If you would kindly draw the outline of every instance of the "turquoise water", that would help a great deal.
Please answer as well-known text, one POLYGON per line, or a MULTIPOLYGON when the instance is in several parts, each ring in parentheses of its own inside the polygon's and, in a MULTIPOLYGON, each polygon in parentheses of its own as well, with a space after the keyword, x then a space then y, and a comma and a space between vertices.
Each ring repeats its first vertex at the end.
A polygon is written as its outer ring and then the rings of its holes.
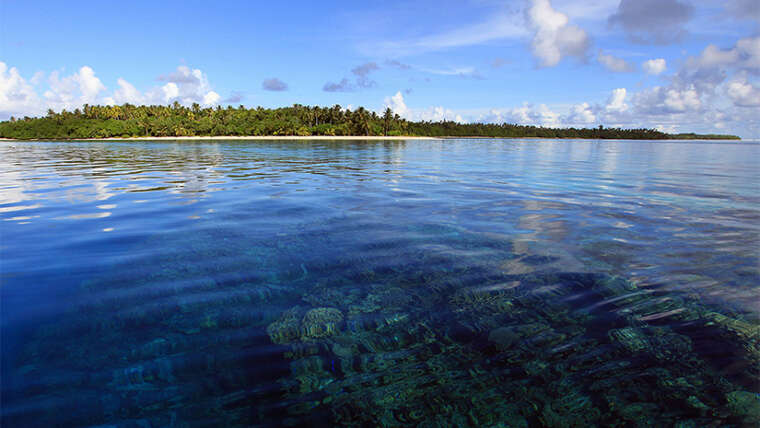
POLYGON ((0 142, 0 266, 3 427, 100 426, 120 427, 370 425, 405 426, 754 426, 760 419, 760 265, 760 144, 756 142, 664 142, 469 140, 366 142, 297 141, 131 142, 0 142))

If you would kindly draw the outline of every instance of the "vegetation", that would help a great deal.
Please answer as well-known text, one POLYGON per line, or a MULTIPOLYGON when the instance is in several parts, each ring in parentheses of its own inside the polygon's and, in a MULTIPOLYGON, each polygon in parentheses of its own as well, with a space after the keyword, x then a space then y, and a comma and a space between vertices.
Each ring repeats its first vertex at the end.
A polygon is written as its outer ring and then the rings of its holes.
POLYGON ((485 124, 481 123, 463 124, 451 121, 432 122, 428 121, 412 122, 401 118, 389 108, 381 115, 360 107, 353 111, 340 106, 322 107, 297 105, 276 109, 233 107, 202 108, 197 103, 188 108, 176 102, 172 105, 137 106, 128 104, 109 106, 85 106, 72 112, 64 110, 59 113, 49 110, 47 116, 39 118, 12 119, 0 123, 0 137, 18 139, 76 139, 121 137, 214 136, 394 136, 542 138, 623 139, 739 139, 735 136, 725 135, 670 134, 651 129, 591 128, 549 128, 508 124, 485 124))

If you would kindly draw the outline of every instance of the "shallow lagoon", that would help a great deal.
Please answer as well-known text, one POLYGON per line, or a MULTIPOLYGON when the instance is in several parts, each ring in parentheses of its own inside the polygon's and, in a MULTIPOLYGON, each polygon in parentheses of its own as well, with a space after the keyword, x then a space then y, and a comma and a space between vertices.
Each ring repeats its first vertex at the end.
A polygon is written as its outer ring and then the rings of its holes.
POLYGON ((254 142, 0 142, 0 279, 2 335, 2 426, 278 426, 282 425, 497 426, 754 426, 760 418, 760 268, 758 263, 760 236, 760 143, 473 140, 338 142, 305 140, 254 142))

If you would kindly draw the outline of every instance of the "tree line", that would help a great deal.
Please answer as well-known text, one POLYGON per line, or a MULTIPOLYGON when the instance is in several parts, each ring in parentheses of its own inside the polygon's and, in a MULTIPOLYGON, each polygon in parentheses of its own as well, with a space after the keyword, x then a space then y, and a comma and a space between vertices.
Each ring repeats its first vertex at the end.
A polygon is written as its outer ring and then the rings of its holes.
POLYGON ((196 103, 188 107, 175 102, 171 105, 138 106, 129 104, 117 105, 84 105, 82 109, 57 112, 49 109, 45 117, 27 117, 0 122, 0 137, 18 139, 75 139, 125 137, 237 136, 410 136, 455 137, 624 139, 662 140, 667 139, 739 139, 730 135, 671 134, 652 129, 628 129, 599 127, 593 128, 551 128, 514 124, 468 123, 464 124, 452 121, 407 121, 388 108, 381 114, 360 107, 354 110, 345 109, 338 105, 327 107, 296 105, 272 109, 266 108, 227 107, 203 108, 196 103))

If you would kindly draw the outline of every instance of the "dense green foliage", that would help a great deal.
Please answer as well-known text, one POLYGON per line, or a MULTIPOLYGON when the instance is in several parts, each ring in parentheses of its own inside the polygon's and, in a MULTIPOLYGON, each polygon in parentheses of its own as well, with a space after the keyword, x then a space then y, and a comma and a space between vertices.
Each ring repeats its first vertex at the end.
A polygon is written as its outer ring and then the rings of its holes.
POLYGON ((332 107, 314 107, 298 105, 276 109, 233 107, 202 108, 197 104, 187 108, 176 102, 172 105, 135 106, 128 104, 117 106, 84 106, 82 110, 55 112, 49 109, 47 117, 15 119, 0 123, 0 137, 19 139, 71 139, 154 136, 158 137, 177 136, 389 136, 474 137, 622 139, 738 139, 738 137, 726 135, 668 134, 651 129, 589 128, 549 128, 508 124, 462 124, 451 121, 432 122, 428 121, 412 122, 401 118, 387 108, 382 116, 361 107, 352 111, 336 105, 332 107))

